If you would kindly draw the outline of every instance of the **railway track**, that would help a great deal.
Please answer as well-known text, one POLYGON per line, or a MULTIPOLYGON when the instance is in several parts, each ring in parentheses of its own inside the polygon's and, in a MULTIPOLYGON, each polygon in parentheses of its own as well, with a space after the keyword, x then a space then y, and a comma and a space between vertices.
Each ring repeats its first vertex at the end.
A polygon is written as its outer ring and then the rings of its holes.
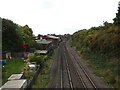
POLYGON ((66 66, 67 66, 67 73, 68 75, 70 88, 73 90, 73 83, 71 77, 69 66, 68 61, 67 63, 67 59, 65 54, 64 52, 66 66))
POLYGON ((67 52, 70 52, 68 53, 69 55, 72 59, 70 60, 72 60, 74 65, 76 68, 77 74, 79 75, 79 79, 80 79, 83 87, 81 88, 89 89, 87 88, 92 88, 93 90, 97 90, 97 86, 95 84, 92 80, 88 73, 86 71, 83 66, 80 62, 78 58, 76 58, 74 54, 70 49, 71 48, 67 48, 65 44, 65 48, 67 52))
MULTIPOLYGON (((73 60, 69 60, 72 58, 67 58, 71 56, 68 56, 68 55, 65 48, 65 44, 63 44, 64 54, 65 55, 62 55, 64 58, 65 63, 64 61, 65 65, 66 64, 68 79, 69 77, 69 86, 71 87, 68 87, 72 90, 74 90, 76 88, 82 88, 80 89, 84 90, 81 84, 82 82, 85 88, 85 85, 83 81, 81 76, 78 71, 73 65, 73 63, 69 62, 73 60)), ((64 80, 63 79, 63 81, 64 81, 64 80)))
POLYGON ((60 52, 61 60, 60 58, 61 62, 61 65, 60 63, 61 69, 60 67, 61 72, 60 70, 61 74, 60 73, 61 76, 61 89, 66 88, 71 88, 71 90, 73 90, 73 84, 71 78, 71 76, 68 63, 67 60, 64 50, 64 47, 62 46, 60 47, 61 51, 62 51, 64 52, 60 52))
MULTIPOLYGON (((79 71, 77 71, 79 70, 75 68, 76 66, 77 65, 73 62, 71 62, 72 60, 72 58, 68 59, 68 60, 71 65, 71 66, 69 64, 69 68, 70 66, 71 68, 70 73, 75 73, 73 75, 75 76, 72 76, 73 82, 74 80, 74 78, 77 77, 77 80, 73 83, 75 85, 72 86, 73 90, 75 88, 82 88, 80 89, 85 90, 85 88, 87 88, 84 81, 83 80, 82 76, 81 76, 79 71), (80 83, 79 84, 75 84, 75 83, 76 82, 80 83), (74 64, 74 65, 73 66, 73 64, 74 64), (74 68, 74 69, 73 70, 73 68, 74 68), (82 85, 81 86, 81 84, 82 84, 82 85)), ((66 53, 66 57, 70 57, 69 53, 68 52, 65 47, 66 46, 64 46, 66 53)), ((66 61, 67 61, 67 60, 66 59, 66 61)))
POLYGON ((63 89, 67 88, 73 90, 77 88, 81 90, 97 90, 101 85, 100 79, 94 80, 96 79, 89 70, 86 66, 85 67, 82 61, 81 63, 81 60, 74 50, 68 45, 67 44, 66 42, 61 42, 63 43, 60 43, 58 50, 56 54, 56 57, 53 64, 52 64, 51 81, 48 86, 48 88, 59 88, 63 89), (98 83, 93 83, 96 82, 98 83), (99 82, 99 86, 98 84, 99 82))

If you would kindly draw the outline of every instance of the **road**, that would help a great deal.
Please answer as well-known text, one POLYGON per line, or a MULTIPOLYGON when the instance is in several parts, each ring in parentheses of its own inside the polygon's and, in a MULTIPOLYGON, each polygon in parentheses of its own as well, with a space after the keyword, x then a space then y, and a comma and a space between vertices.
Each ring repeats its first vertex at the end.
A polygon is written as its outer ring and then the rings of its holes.
POLYGON ((92 71, 89 67, 88 68, 84 62, 84 60, 82 60, 76 52, 72 49, 68 43, 64 42, 63 42, 61 43, 60 43, 57 53, 56 52, 56 57, 52 64, 50 71, 50 81, 48 85, 47 84, 47 88, 71 88, 73 90, 75 88, 80 88, 84 90, 89 89, 87 88, 91 88, 93 90, 97 90, 97 88, 109 88, 109 87, 104 81, 102 78, 98 77, 93 74, 93 69, 92 71))

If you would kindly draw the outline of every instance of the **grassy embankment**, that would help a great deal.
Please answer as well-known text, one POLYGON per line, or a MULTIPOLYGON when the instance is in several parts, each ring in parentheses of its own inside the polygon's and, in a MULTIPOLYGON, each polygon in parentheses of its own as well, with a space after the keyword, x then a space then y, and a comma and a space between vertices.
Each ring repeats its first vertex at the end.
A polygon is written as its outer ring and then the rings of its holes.
POLYGON ((24 68, 24 67, 26 63, 25 62, 24 63, 22 59, 18 58, 16 59, 12 58, 11 60, 7 60, 6 66, 5 64, 4 67, 4 71, 6 72, 3 72, 2 81, 2 83, 3 85, 12 74, 19 74, 24 71, 21 70, 24 68))
POLYGON ((119 37, 120 39, 120 27, 117 27, 111 24, 107 23, 107 25, 96 27, 94 27, 88 30, 81 30, 77 32, 75 32, 72 36, 72 41, 71 45, 76 48, 77 51, 80 55, 88 64, 90 66, 94 69, 95 69, 95 74, 99 76, 104 78, 106 82, 116 88, 120 88, 119 86, 120 84, 120 71, 119 67, 120 63, 119 58, 120 58, 119 54, 120 52, 120 48, 119 46, 120 42, 119 37))

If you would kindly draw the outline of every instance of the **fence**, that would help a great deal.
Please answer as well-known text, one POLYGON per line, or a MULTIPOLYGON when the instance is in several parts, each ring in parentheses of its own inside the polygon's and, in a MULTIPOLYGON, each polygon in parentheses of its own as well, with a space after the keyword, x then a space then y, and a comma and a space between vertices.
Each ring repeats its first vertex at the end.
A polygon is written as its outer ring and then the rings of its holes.
POLYGON ((12 57, 16 57, 14 58, 20 57, 24 57, 24 54, 26 53, 22 52, 14 52, 16 53, 12 53, 12 57))
POLYGON ((34 84, 37 77, 40 71, 40 66, 38 66, 37 70, 36 70, 34 75, 29 79, 31 80, 28 80, 27 84, 28 82, 27 86, 27 90, 28 89, 32 88, 33 84, 34 84))

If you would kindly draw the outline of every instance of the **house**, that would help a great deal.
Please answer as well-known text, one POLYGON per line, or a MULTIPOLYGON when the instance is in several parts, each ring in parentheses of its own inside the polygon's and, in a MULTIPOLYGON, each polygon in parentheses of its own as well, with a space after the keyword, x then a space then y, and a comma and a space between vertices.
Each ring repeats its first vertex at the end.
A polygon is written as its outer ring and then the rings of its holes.
POLYGON ((43 45, 44 49, 44 50, 48 50, 50 46, 57 45, 60 40, 60 38, 55 36, 47 35, 41 35, 40 37, 35 39, 34 41, 42 45, 43 45))
POLYGON ((50 41, 55 42, 59 40, 59 37, 49 35, 46 35, 42 36, 42 38, 48 40, 46 41, 50 41))
POLYGON ((36 40, 34 41, 42 45, 43 45, 44 50, 48 49, 50 46, 52 42, 53 41, 48 41, 45 39, 39 39, 41 40, 36 40))

